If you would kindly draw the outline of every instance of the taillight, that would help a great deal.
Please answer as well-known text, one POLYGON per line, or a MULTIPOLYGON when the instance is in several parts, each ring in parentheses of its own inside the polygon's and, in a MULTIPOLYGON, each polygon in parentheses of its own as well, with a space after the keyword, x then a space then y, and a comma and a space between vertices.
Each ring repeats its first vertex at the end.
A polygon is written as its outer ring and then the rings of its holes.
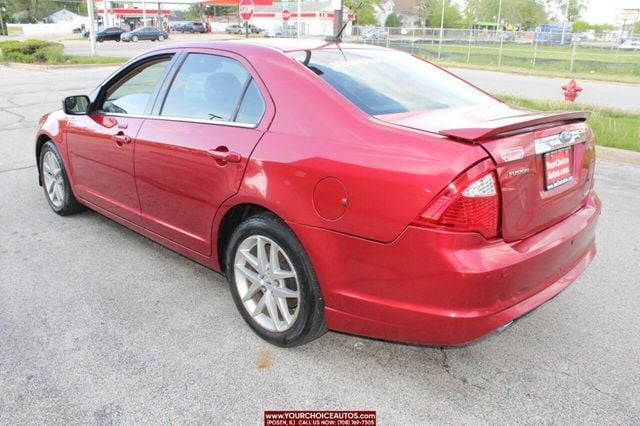
POLYGON ((461 231, 471 231, 479 233, 488 239, 499 237, 500 201, 498 183, 493 163, 488 159, 475 165, 460 175, 439 194, 433 200, 422 214, 414 221, 414 225, 448 228, 461 231))

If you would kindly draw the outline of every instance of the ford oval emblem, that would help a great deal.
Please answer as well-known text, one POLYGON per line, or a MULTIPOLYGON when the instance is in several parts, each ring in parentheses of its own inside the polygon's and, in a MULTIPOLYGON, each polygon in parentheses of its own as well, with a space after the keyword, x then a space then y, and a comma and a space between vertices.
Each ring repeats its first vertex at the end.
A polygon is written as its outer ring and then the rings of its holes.
POLYGON ((573 134, 571 132, 567 131, 564 131, 559 134, 559 138, 560 140, 563 144, 567 144, 571 142, 573 138, 573 134))

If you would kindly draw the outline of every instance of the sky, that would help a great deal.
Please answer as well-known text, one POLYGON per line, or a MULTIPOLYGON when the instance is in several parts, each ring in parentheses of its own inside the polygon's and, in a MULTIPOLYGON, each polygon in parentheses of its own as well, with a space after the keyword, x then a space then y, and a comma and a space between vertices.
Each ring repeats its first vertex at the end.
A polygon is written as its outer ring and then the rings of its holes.
POLYGON ((591 23, 616 23, 615 14, 615 10, 618 8, 627 8, 640 9, 640 0, 591 0, 586 10, 582 15, 582 19, 591 23))

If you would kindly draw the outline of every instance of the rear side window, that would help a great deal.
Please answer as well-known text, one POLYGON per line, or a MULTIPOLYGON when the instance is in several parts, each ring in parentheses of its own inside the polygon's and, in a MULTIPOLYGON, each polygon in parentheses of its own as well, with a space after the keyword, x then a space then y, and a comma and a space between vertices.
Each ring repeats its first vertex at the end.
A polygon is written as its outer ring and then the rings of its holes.
POLYGON ((161 112, 162 116, 197 120, 231 122, 239 122, 251 124, 257 124, 264 113, 264 101, 251 76, 242 64, 234 59, 210 54, 190 54, 186 59, 175 77, 168 92, 161 112))
POLYGON ((306 52, 297 52, 292 55, 302 63, 308 58, 307 66, 354 104, 369 115, 378 115, 423 110, 479 105, 492 102, 492 98, 462 81, 426 62, 405 53, 378 49, 326 49, 324 50, 312 50, 310 57, 306 58, 306 52))

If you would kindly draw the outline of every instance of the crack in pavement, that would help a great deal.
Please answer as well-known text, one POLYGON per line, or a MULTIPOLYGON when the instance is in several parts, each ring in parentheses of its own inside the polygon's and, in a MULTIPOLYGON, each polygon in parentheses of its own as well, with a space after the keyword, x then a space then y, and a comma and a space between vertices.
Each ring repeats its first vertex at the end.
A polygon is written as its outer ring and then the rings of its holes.
POLYGON ((8 173, 10 172, 24 170, 34 168, 37 166, 35 165, 28 165, 30 166, 25 166, 8 169, 4 170, 0 170, 0 174, 8 173))

